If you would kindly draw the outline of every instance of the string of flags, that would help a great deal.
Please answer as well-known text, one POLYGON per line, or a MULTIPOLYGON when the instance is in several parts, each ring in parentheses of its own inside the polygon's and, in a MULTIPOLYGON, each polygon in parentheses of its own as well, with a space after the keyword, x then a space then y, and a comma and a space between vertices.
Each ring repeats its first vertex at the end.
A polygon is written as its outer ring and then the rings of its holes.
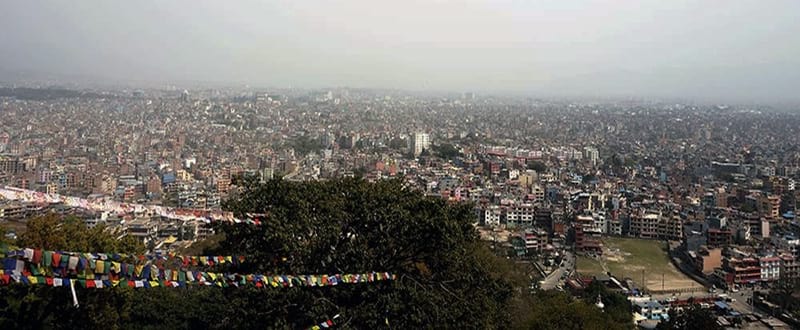
POLYGON ((136 261, 175 261, 185 266, 213 266, 219 264, 239 264, 245 262, 245 256, 241 255, 235 256, 190 256, 180 255, 173 252, 149 254, 103 253, 87 253, 56 251, 49 251, 38 249, 27 248, 5 251, 0 251, 0 256, 4 255, 10 257, 18 257, 33 263, 38 264, 42 263, 46 266, 61 263, 63 258, 77 257, 80 263, 87 263, 90 259, 96 261, 123 261, 127 260, 136 261), (81 258, 88 260, 82 262, 81 258))
POLYGON ((318 330, 330 328, 334 326, 335 325, 334 321, 340 317, 339 313, 332 318, 311 327, 307 328, 307 330, 318 330))
POLYGON ((45 285, 55 287, 106 288, 113 287, 148 288, 159 287, 170 287, 174 288, 196 286, 239 287, 245 287, 249 286, 259 288, 270 287, 279 288, 302 287, 320 287, 335 286, 343 284, 357 284, 396 280, 396 274, 374 272, 361 274, 309 275, 257 275, 251 274, 247 275, 198 272, 180 272, 179 280, 159 279, 124 280, 116 279, 90 279, 63 277, 26 275, 14 273, 9 274, 0 269, 0 285, 7 285, 11 283, 18 283, 26 285, 45 285), (191 274, 198 274, 196 278, 191 274))
POLYGON ((121 215, 135 213, 155 215, 170 219, 186 221, 202 221, 206 223, 220 222, 231 223, 244 223, 256 225, 264 224, 265 214, 248 213, 246 218, 236 218, 232 212, 226 212, 219 210, 191 210, 161 206, 118 202, 107 196, 88 198, 81 198, 41 192, 3 185, 0 189, 0 195, 6 199, 41 204, 63 204, 70 207, 99 212, 108 212, 121 215))
POLYGON ((385 272, 373 272, 357 274, 309 275, 269 275, 210 272, 186 269, 189 265, 196 266, 213 266, 215 262, 237 264, 244 261, 243 256, 183 256, 180 264, 176 265, 179 269, 169 268, 163 261, 168 259, 145 260, 140 256, 138 262, 130 263, 115 261, 119 254, 84 253, 51 251, 44 251, 30 248, 7 251, 0 270, 0 283, 45 284, 51 286, 64 286, 76 283, 81 287, 114 287, 119 286, 142 287, 183 287, 194 284, 223 287, 251 285, 257 287, 333 286, 341 284, 350 284, 394 280, 396 275, 385 272))

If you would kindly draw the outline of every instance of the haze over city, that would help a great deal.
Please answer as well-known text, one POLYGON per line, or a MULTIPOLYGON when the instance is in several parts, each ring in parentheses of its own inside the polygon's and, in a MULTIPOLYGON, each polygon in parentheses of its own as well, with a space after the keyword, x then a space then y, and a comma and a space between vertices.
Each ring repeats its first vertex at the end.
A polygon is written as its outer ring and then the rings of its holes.
POLYGON ((196 84, 200 83, 312 88, 340 86, 415 90, 466 91, 542 96, 676 98, 704 101, 783 103, 799 101, 796 87, 800 82, 800 43, 796 42, 800 29, 800 1, 501 1, 238 1, 9 1, 0 6, 0 81, 53 77, 57 80, 141 84, 196 84))

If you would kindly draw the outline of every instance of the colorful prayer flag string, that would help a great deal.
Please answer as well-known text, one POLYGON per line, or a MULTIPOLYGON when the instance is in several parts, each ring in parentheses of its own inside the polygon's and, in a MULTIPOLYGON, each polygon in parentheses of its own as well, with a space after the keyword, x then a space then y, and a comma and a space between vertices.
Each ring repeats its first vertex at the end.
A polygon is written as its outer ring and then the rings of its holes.
POLYGON ((72 285, 85 288, 129 287, 136 288, 169 287, 207 286, 228 287, 240 287, 253 286, 258 288, 269 287, 277 288, 298 287, 311 287, 334 286, 344 284, 370 283, 378 281, 396 280, 396 275, 388 273, 379 273, 320 275, 257 275, 253 274, 245 275, 236 274, 200 273, 196 278, 193 273, 188 272, 178 280, 162 279, 164 278, 131 280, 105 278, 101 279, 61 277, 19 274, 14 272, 10 273, 0 270, 0 285, 7 285, 11 283, 18 283, 26 285, 45 285, 55 287, 68 287, 72 285))
POLYGON ((87 199, 40 192, 3 185, 0 189, 0 195, 6 199, 41 204, 62 204, 70 207, 101 212, 112 212, 116 214, 147 213, 170 219, 186 221, 202 221, 206 223, 220 222, 225 223, 243 223, 257 225, 263 224, 266 217, 264 214, 248 214, 247 219, 236 218, 233 213, 216 210, 190 210, 154 205, 147 205, 131 203, 122 203, 106 197, 87 199))
POLYGON ((313 326, 312 326, 306 329, 311 330, 318 330, 330 328, 334 326, 336 322, 333 322, 341 316, 338 314, 334 316, 334 317, 330 319, 313 326))
POLYGON ((35 264, 44 264, 44 266, 57 265, 64 258, 75 257, 94 260, 95 262, 100 261, 122 261, 126 260, 133 261, 178 261, 184 266, 213 266, 219 264, 239 264, 245 262, 245 256, 240 255, 236 256, 186 256, 173 253, 162 253, 139 255, 135 254, 117 253, 98 253, 55 251, 50 251, 28 248, 0 252, 0 255, 4 254, 9 257, 16 257, 24 259, 35 264))

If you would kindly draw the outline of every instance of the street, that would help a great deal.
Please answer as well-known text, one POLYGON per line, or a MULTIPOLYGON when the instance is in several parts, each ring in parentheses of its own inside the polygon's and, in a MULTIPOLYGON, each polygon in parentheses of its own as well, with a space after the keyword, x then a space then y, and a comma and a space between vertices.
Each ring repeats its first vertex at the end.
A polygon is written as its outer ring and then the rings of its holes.
POLYGON ((550 290, 555 289, 558 285, 562 283, 562 278, 565 274, 569 274, 574 268, 575 264, 575 258, 570 252, 566 252, 562 261, 563 266, 558 267, 545 278, 542 282, 540 288, 543 290, 550 290))

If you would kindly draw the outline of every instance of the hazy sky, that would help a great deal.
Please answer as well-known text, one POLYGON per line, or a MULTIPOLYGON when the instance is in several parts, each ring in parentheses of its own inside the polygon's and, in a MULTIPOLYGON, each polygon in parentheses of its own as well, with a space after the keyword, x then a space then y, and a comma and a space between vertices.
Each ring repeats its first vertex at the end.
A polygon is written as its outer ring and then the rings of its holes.
POLYGON ((126 81, 170 82, 205 81, 284 87, 317 87, 338 86, 526 93, 530 95, 623 96, 700 98, 708 99, 800 101, 800 1, 628 0, 601 0, 387 1, 376 0, 348 1, 304 0, 276 1, 166 1, 125 0, 11 1, 0 3, 0 66, 1 70, 43 72, 69 76, 85 76, 126 81))

